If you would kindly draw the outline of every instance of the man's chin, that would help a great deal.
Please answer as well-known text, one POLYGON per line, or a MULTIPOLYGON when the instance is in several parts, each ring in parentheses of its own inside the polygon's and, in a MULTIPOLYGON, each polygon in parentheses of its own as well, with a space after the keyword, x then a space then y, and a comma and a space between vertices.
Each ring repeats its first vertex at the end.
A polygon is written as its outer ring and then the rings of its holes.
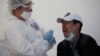
POLYGON ((65 35, 64 35, 65 38, 69 36, 65 35))
POLYGON ((68 33, 64 33, 64 37, 67 37, 69 34, 68 33))

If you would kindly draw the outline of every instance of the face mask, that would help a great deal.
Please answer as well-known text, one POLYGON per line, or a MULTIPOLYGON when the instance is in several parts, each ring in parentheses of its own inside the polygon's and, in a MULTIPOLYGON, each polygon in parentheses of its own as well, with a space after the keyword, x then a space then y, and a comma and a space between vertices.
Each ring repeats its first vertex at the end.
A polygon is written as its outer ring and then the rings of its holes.
POLYGON ((20 15, 26 20, 28 20, 31 16, 32 12, 24 12, 20 15))
POLYGON ((71 41, 75 35, 72 31, 65 39, 69 41, 71 41))

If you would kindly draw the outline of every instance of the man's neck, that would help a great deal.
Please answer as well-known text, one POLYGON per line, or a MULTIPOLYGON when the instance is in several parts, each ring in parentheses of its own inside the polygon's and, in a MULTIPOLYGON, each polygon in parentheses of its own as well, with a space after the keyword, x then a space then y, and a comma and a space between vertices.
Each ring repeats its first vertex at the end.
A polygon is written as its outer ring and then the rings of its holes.
POLYGON ((76 44, 79 38, 79 34, 76 34, 72 40, 71 39, 70 43, 73 48, 76 44))

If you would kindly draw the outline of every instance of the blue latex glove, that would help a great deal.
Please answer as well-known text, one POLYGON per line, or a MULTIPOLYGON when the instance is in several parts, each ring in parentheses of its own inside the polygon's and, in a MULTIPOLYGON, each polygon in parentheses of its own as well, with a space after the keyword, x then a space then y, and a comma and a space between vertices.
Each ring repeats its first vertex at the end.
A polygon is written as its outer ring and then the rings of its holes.
POLYGON ((56 43, 55 38, 53 36, 53 30, 50 30, 44 34, 43 39, 48 41, 50 45, 54 45, 52 44, 56 43))
POLYGON ((54 37, 53 37, 51 41, 49 41, 49 45, 52 46, 57 43, 56 42, 56 41, 54 37))

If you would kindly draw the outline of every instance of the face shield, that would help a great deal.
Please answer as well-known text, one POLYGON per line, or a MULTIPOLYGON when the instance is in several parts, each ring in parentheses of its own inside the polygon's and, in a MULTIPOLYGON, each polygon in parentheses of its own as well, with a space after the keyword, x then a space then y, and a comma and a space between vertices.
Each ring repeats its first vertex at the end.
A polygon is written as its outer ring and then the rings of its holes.
POLYGON ((9 11, 12 12, 12 10, 13 10, 21 6, 27 8, 31 6, 32 2, 32 0, 8 0, 9 11))

